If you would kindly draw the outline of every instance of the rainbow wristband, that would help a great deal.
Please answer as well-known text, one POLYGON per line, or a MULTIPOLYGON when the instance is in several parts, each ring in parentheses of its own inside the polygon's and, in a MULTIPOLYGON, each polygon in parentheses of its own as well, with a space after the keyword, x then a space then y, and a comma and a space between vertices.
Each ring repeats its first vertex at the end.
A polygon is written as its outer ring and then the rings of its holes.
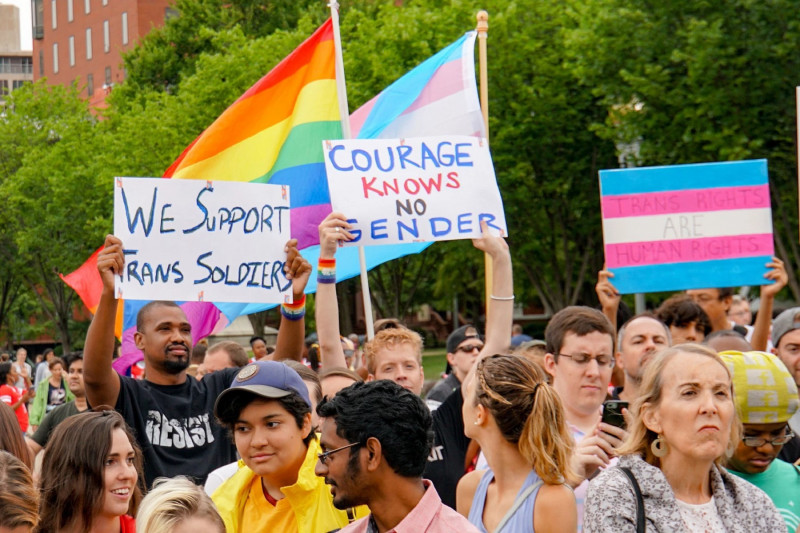
POLYGON ((281 315, 289 320, 296 321, 305 317, 305 304, 306 298, 304 294, 302 297, 291 304, 281 304, 281 315))
POLYGON ((320 258, 318 262, 318 269, 317 282, 320 283, 328 283, 326 284, 336 283, 336 259, 324 259, 320 258))

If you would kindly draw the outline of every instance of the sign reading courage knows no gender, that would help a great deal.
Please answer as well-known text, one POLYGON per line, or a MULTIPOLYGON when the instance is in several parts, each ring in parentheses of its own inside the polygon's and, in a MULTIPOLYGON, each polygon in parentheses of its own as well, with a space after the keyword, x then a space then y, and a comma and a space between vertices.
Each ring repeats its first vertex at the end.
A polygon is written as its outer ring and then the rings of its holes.
POLYGON ((607 170, 600 171, 600 183, 606 266, 614 274, 613 283, 621 293, 651 292, 697 288, 714 288, 745 285, 762 285, 769 282, 763 277, 768 270, 766 265, 773 255, 773 233, 766 159, 748 161, 607 170))
POLYGON ((273 303, 291 302, 292 292, 282 269, 286 260, 285 244, 290 239, 289 186, 237 182, 150 178, 114 178, 114 233, 122 240, 125 256, 125 266, 121 275, 116 278, 117 295, 127 299, 193 301, 273 303))
POLYGON ((404 139, 362 139, 323 141, 323 147, 332 208, 345 214, 353 225, 356 238, 350 245, 395 244, 413 242, 475 238, 481 236, 481 222, 486 222, 491 233, 508 235, 503 208, 486 139, 467 136, 448 136, 404 139))

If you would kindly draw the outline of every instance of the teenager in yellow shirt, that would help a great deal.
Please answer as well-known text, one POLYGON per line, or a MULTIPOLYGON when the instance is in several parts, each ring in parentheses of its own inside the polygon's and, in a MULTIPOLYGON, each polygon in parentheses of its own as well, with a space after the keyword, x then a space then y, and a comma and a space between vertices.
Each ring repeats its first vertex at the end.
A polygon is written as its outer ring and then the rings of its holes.
MULTIPOLYGON (((331 495, 323 480, 313 473, 321 449, 311 421, 311 404, 307 388, 297 372, 282 363, 271 361, 257 361, 242 368, 229 388, 218 397, 215 406, 215 414, 220 422, 231 430, 237 450, 241 458, 238 472, 215 491, 212 497, 225 523, 228 533, 246 532, 327 533, 348 524, 357 515, 352 509, 338 510, 333 505, 331 495)), ((358 515, 365 515, 369 510, 363 509, 358 515)))

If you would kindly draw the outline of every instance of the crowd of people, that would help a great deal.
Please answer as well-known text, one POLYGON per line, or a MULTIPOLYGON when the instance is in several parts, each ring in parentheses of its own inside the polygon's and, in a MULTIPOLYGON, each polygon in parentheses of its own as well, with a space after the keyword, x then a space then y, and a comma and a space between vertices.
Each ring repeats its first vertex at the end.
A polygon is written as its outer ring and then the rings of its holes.
POLYGON ((123 243, 109 235, 96 261, 104 288, 82 352, 57 357, 50 351, 35 368, 27 364, 25 349, 18 350, 14 361, 0 361, 0 531, 121 533, 250 532, 488 533, 563 532, 800 532, 800 413, 800 308, 787 309, 772 321, 773 298, 786 284, 784 265, 776 259, 769 263, 754 324, 747 303, 727 288, 692 290, 668 298, 653 312, 627 316, 610 272, 601 270, 596 288, 601 309, 572 305, 551 316, 541 340, 533 339, 512 323, 514 300, 510 249, 502 237, 485 232, 472 244, 492 260, 492 283, 484 334, 472 323, 456 328, 446 341, 448 375, 426 387, 420 335, 395 319, 379 321, 374 337, 365 342, 341 336, 336 289, 336 253, 342 242, 354 238, 345 216, 334 212, 321 223, 314 332, 305 331, 305 288, 313 270, 292 241, 287 244, 286 274, 295 303, 283 305, 276 344, 255 335, 249 349, 231 341, 199 348, 183 310, 173 302, 153 301, 139 311, 134 342, 144 355, 144 379, 117 374, 112 365, 117 307, 113 277, 124 269, 123 243))

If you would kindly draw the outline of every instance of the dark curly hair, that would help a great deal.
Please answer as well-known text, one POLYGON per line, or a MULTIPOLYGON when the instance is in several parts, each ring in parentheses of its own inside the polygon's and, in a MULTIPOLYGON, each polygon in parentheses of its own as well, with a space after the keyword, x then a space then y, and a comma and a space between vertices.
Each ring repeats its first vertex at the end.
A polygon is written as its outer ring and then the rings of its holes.
MULTIPOLYGON (((411 478, 421 477, 433 443, 432 417, 429 410, 418 396, 389 380, 380 380, 363 383, 356 383, 339 391, 333 398, 323 399, 317 408, 318 416, 335 420, 338 435, 350 442, 357 442, 364 445, 369 438, 374 437, 380 442, 384 459, 398 475, 411 478)), ((351 459, 356 452, 351 448, 351 459)))

